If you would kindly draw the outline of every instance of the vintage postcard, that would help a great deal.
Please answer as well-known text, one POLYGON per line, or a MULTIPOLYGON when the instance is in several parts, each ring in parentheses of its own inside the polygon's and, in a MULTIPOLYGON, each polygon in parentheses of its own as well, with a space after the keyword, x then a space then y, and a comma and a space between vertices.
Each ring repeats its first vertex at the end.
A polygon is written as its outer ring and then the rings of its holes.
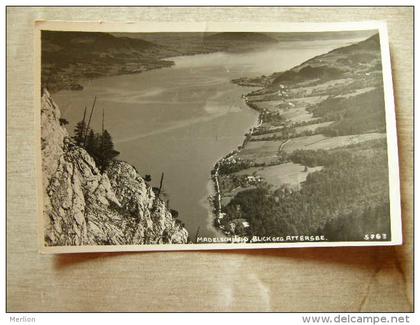
POLYGON ((164 250, 231 249, 299 247, 397 245, 402 243, 397 140, 389 48, 386 26, 384 22, 275 24, 251 23, 127 23, 39 21, 35 23, 37 140, 39 155, 39 234, 41 253, 164 250))

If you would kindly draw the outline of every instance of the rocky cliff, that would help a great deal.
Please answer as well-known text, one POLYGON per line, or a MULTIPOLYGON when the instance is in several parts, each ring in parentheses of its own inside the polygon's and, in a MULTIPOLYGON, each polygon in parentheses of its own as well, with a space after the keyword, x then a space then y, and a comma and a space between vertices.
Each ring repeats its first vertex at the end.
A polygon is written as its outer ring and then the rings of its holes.
POLYGON ((41 111, 41 140, 43 183, 43 193, 45 225, 45 244, 51 246, 76 245, 128 245, 133 244, 188 243, 188 233, 180 221, 174 218, 162 200, 156 196, 152 189, 137 172, 134 167, 125 162, 119 161, 113 161, 104 173, 100 172, 91 156, 82 148, 74 144, 64 127, 60 125, 60 110, 45 89, 42 96, 41 111))

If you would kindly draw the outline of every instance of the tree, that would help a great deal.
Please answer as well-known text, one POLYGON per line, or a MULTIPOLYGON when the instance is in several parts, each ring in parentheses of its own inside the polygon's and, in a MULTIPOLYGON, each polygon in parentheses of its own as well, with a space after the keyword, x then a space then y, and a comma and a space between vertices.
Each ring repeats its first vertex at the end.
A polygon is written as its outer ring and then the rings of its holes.
MULTIPOLYGON (((96 96, 95 96, 87 125, 85 123, 87 107, 85 108, 82 121, 78 122, 75 127, 73 138, 77 144, 84 148, 91 155, 101 172, 104 172, 108 166, 110 161, 120 154, 115 150, 111 135, 104 127, 105 115, 103 110, 102 123, 102 133, 96 133, 90 128, 90 124, 94 111, 96 100, 96 96)), ((149 176, 150 180, 151 180, 150 174, 149 176)))
POLYGON ((78 122, 75 127, 74 131, 74 135, 73 138, 78 145, 83 146, 85 145, 85 136, 86 136, 88 132, 87 127, 85 121, 87 107, 85 106, 83 117, 82 121, 78 122))
POLYGON ((114 145, 110 133, 106 130, 105 129, 102 135, 103 136, 98 137, 99 143, 98 142, 99 145, 97 151, 97 155, 98 160, 97 162, 101 171, 103 172, 109 164, 109 162, 117 156, 119 155, 119 152, 114 149, 114 145))
POLYGON ((64 118, 60 118, 59 121, 59 122, 61 126, 68 125, 69 124, 68 120, 64 118))
POLYGON ((93 130, 90 130, 87 135, 86 140, 86 144, 85 148, 88 153, 97 161, 97 138, 93 130))
POLYGON ((162 172, 160 183, 158 195, 158 198, 162 190, 164 177, 164 173, 162 172))
MULTIPOLYGON (((92 107, 89 118, 87 126, 86 130, 90 128, 90 124, 91 120, 94 110, 96 102, 96 97, 95 95, 92 107)), ((88 133, 86 132, 85 131, 84 145, 86 146, 87 141, 87 137, 88 133)), ((85 113, 84 116, 83 121, 85 118, 85 113)), ((85 107, 85 111, 86 113, 86 109, 85 107)))
POLYGON ((78 122, 75 127, 74 130, 74 136, 72 137, 76 143, 77 144, 81 146, 85 145, 84 144, 85 134, 88 133, 89 133, 87 129, 86 124, 84 120, 83 120, 79 122, 78 122))
POLYGON ((179 214, 179 213, 178 211, 174 209, 170 209, 171 214, 173 218, 178 218, 179 214))

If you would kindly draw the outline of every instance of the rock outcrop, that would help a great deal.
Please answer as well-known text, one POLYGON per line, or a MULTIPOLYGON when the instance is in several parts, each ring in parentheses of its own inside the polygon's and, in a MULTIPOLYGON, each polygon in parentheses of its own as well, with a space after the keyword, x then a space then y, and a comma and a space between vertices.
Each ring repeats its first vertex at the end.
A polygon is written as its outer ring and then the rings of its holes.
POLYGON ((42 96, 41 111, 41 138, 45 235, 46 245, 53 246, 80 245, 117 245, 171 243, 188 243, 188 233, 180 221, 174 218, 163 201, 155 195, 151 188, 137 172, 134 167, 125 162, 119 161, 113 161, 103 174, 99 171, 93 158, 82 148, 73 143, 65 128, 60 125, 60 111, 48 93, 45 89, 42 96))

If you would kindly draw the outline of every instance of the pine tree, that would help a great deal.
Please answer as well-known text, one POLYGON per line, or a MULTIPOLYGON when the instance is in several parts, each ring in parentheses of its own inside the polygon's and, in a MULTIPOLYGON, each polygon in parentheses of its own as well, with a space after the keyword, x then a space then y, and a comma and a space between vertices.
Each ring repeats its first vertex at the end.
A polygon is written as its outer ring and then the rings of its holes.
MULTIPOLYGON (((96 102, 96 97, 95 95, 92 107, 89 118, 86 130, 88 130, 90 128, 90 124, 91 120, 94 110, 96 102)), ((84 141, 84 145, 86 148, 87 142, 88 132, 84 132, 85 136, 84 141)), ((83 119, 84 120, 85 118, 85 114, 83 119)), ((85 107, 85 111, 86 113, 86 109, 85 107)))
POLYGON ((103 134, 100 138, 100 140, 98 143, 98 155, 97 153, 98 160, 98 164, 102 172, 106 169, 109 164, 109 162, 117 156, 119 155, 119 152, 114 149, 114 145, 110 133, 106 130, 104 130, 103 134))
POLYGON ((74 134, 73 138, 77 145, 82 146, 84 145, 85 134, 88 133, 89 133, 86 127, 86 124, 83 119, 82 121, 78 122, 75 127, 74 130, 74 134))
POLYGON ((84 144, 85 137, 88 133, 87 127, 85 121, 87 107, 85 106, 83 117, 82 121, 78 122, 75 127, 74 131, 74 135, 73 138, 78 145, 83 146, 84 146, 85 142, 84 144))
POLYGON ((108 166, 110 161, 120 154, 115 150, 111 135, 108 131, 104 129, 104 111, 103 109, 102 124, 102 133, 96 133, 90 128, 90 124, 95 106, 96 100, 96 96, 95 96, 87 125, 85 124, 86 112, 86 106, 84 112, 83 119, 75 126, 73 138, 77 144, 85 148, 86 150, 94 160, 101 172, 104 172, 108 166))
POLYGON ((98 149, 97 137, 93 131, 94 130, 90 130, 86 138, 86 146, 85 148, 88 153, 94 158, 95 162, 99 161, 97 157, 98 149))

